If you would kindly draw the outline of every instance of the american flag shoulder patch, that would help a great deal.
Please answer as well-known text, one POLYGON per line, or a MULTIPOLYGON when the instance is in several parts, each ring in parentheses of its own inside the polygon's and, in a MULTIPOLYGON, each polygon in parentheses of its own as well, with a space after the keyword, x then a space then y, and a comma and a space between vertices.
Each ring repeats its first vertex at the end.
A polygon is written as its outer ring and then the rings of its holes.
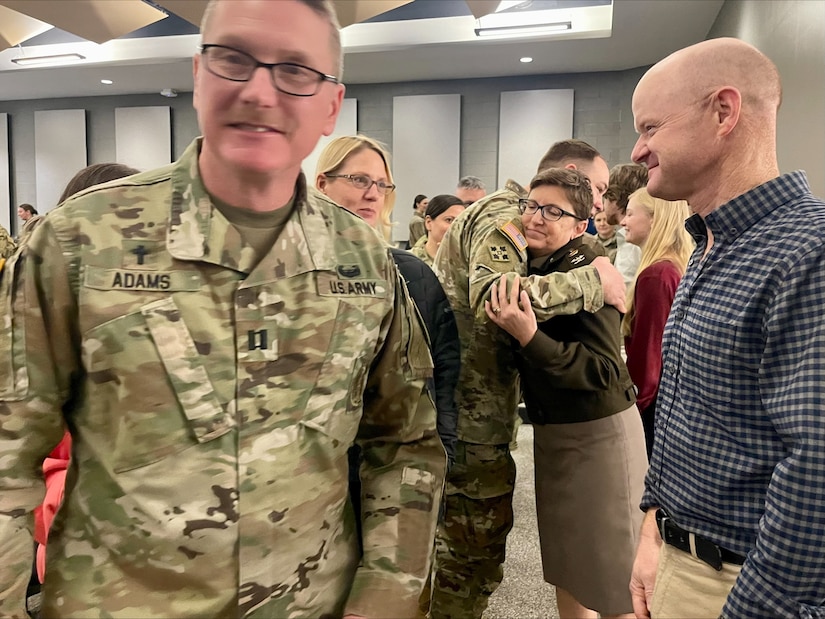
POLYGON ((527 247, 527 242, 519 227, 512 221, 510 221, 499 227, 499 231, 507 237, 519 251, 524 251, 527 247))

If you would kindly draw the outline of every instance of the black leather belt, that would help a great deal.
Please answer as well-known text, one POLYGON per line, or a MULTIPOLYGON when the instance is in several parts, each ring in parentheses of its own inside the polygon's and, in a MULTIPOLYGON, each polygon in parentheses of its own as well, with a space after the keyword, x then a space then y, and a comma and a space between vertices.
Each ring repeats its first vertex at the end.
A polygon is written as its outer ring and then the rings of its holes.
POLYGON ((722 571, 723 563, 742 565, 745 561, 745 557, 724 548, 705 538, 687 531, 676 525, 664 510, 660 508, 655 513, 658 528, 664 542, 678 549, 693 555, 718 571, 722 571), (693 538, 695 553, 691 549, 691 538, 693 538))

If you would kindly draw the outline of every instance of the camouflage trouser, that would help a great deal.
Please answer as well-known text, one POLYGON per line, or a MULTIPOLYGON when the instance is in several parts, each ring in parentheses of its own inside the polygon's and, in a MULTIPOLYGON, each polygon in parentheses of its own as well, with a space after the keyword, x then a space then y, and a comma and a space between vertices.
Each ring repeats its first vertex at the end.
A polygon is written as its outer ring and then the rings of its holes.
POLYGON ((447 476, 445 514, 436 534, 436 553, 430 610, 429 616, 433 619, 479 619, 487 606, 490 597, 502 580, 507 535, 513 526, 512 501, 516 470, 507 445, 479 445, 458 441, 456 448, 456 459, 447 476))

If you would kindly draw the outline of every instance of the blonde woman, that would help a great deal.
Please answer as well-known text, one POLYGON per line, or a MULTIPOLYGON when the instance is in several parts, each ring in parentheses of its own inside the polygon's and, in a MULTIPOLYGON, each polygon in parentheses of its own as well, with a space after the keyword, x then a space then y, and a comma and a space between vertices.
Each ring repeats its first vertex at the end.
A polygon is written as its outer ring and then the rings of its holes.
POLYGON ((674 296, 694 246, 693 240, 686 230, 684 224, 690 213, 687 201, 667 201, 650 196, 646 189, 642 188, 631 194, 625 215, 621 222, 626 232, 626 241, 641 247, 641 258, 637 274, 628 291, 627 310, 622 323, 622 333, 625 337, 625 347, 630 375, 638 389, 637 403, 643 420, 648 457, 652 449, 656 398, 662 361, 661 350, 663 332, 674 296))
POLYGON ((316 176, 316 185, 317 189, 348 210, 361 217, 381 234, 385 240, 390 241, 391 223, 390 217, 395 203, 395 188, 389 162, 389 156, 382 144, 366 136, 344 136, 333 139, 322 152, 317 163, 316 176))

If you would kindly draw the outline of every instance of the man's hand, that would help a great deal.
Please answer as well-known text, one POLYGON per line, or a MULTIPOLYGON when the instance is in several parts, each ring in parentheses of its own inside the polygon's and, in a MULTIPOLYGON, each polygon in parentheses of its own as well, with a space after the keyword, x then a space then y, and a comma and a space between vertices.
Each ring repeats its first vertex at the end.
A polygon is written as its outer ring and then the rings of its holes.
POLYGON ((593 260, 592 264, 597 270, 604 292, 604 304, 613 306, 622 313, 626 313, 626 288, 623 277, 617 269, 612 265, 607 257, 603 256, 599 256, 593 260))
POLYGON ((650 619, 650 605, 652 600, 662 540, 655 521, 655 513, 658 508, 651 508, 647 512, 640 531, 640 537, 629 586, 631 594, 634 613, 637 619, 650 619))

